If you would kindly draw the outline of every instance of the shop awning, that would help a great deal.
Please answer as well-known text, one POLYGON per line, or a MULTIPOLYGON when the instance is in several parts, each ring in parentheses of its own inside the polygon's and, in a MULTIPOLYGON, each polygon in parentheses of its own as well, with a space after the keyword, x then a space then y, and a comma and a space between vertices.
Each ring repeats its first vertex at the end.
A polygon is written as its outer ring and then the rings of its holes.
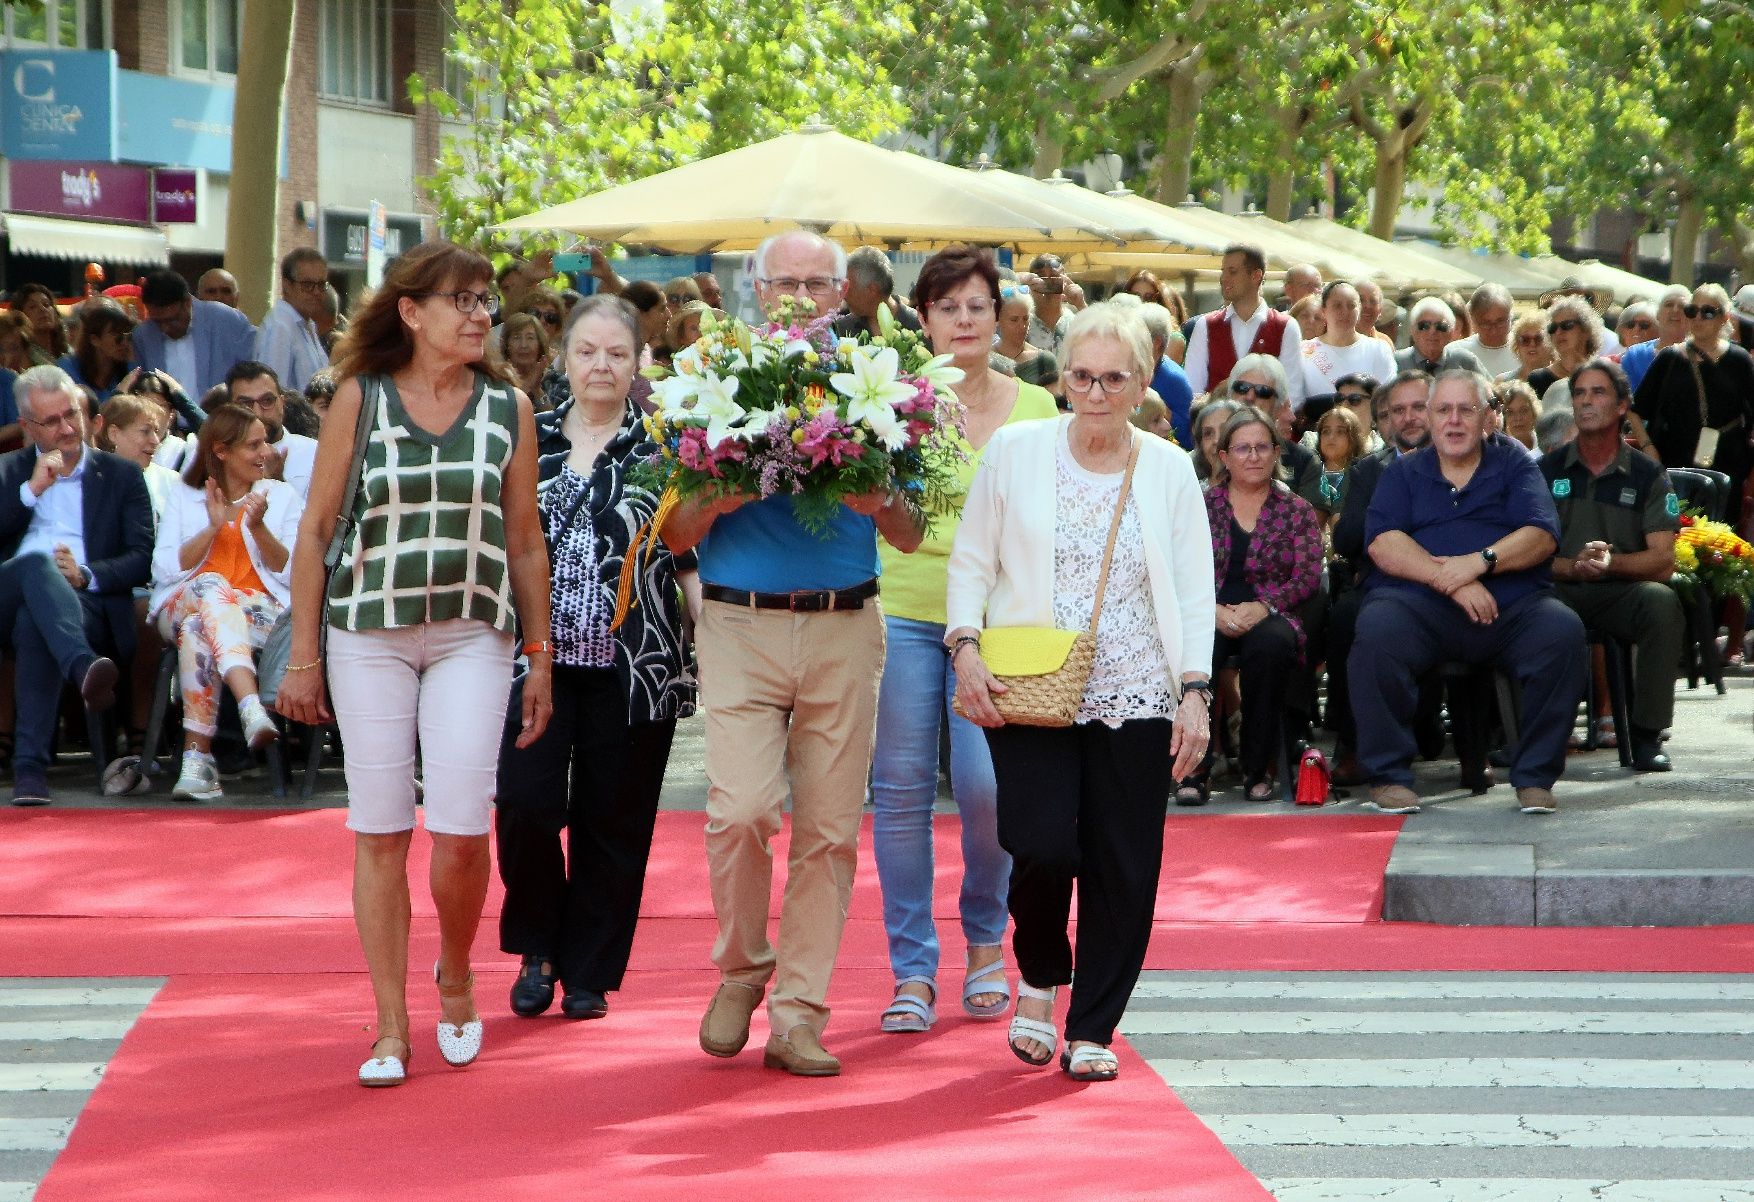
POLYGON ((4 217, 4 226, 14 254, 37 255, 61 259, 162 266, 168 264, 168 246, 164 234, 156 228, 81 221, 13 214, 4 217))

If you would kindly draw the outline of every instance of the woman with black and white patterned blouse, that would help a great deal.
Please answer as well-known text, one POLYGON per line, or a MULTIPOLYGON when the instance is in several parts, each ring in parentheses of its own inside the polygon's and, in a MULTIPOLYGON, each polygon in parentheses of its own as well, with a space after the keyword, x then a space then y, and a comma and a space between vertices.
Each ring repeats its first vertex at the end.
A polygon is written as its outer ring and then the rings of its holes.
POLYGON ((579 1020, 604 1016, 608 993, 620 987, 633 939, 664 771, 677 719, 693 710, 694 685, 686 669, 681 590, 689 585, 690 607, 699 603, 692 556, 674 557, 660 540, 649 556, 640 550, 632 604, 621 626, 611 630, 621 569, 635 534, 654 515, 660 497, 628 480, 629 471, 655 452, 628 394, 638 364, 639 326, 633 308, 615 296, 593 296, 577 304, 560 341, 571 396, 537 420, 541 512, 552 561, 553 717, 544 735, 527 748, 516 747, 517 729, 508 726, 500 761, 496 832, 500 870, 506 892, 501 918, 501 949, 523 960, 510 994, 515 1014, 539 1016, 551 1006, 556 978, 563 986, 562 1014, 579 1020))

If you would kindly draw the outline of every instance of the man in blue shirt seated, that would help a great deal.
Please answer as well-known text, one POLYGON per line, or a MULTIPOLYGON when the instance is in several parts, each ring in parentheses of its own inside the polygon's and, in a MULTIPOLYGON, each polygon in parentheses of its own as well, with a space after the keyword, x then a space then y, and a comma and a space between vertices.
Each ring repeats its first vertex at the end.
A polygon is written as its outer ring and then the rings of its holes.
POLYGON ((1552 787, 1564 767, 1566 744, 1585 685, 1584 631, 1579 618, 1553 592, 1549 567, 1560 533, 1557 514, 1538 465, 1520 448, 1487 438, 1489 381, 1472 371, 1448 370, 1437 376, 1430 405, 1432 444, 1385 467, 1366 517, 1366 546, 1375 569, 1360 615, 1349 670, 1361 768, 1372 784, 1372 803, 1385 813, 1417 813, 1411 764, 1417 746, 1411 726, 1419 677, 1445 661, 1490 664, 1514 676, 1522 686, 1522 717, 1510 777, 1523 813, 1553 813, 1552 787))
POLYGON ((1151 336, 1154 355, 1158 365, 1153 375, 1151 386, 1168 411, 1177 444, 1190 451, 1193 447, 1190 419, 1193 391, 1183 368, 1167 355, 1168 340, 1176 328, 1171 312, 1162 305, 1147 303, 1140 306, 1140 314, 1151 336))
MULTIPOLYGON (((700 1046, 712 1056, 734 1057, 747 1043, 751 1016, 772 982, 764 1064, 807 1076, 838 1075, 841 1063, 822 1046, 827 990, 851 895, 885 648, 882 614, 876 603, 879 532, 904 553, 918 547, 923 531, 897 494, 881 493, 849 499, 825 535, 814 535, 797 521, 790 496, 685 503, 664 526, 663 536, 676 553, 698 545, 704 607, 698 638, 709 786, 706 841, 718 935, 712 954, 722 980, 700 1027, 700 1046), (776 952, 768 932, 772 837, 780 830, 788 786, 792 802, 791 840, 776 952)), ((846 293, 846 255, 814 233, 800 231, 769 238, 754 254, 757 298, 771 315, 785 296, 811 299, 819 312, 835 312, 846 293)))

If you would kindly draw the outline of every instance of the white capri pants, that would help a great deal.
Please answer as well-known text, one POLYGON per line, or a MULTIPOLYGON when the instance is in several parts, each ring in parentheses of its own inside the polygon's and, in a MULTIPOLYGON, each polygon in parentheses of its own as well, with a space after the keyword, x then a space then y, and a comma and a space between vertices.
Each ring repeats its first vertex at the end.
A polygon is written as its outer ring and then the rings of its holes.
POLYGON ((352 632, 337 628, 328 630, 327 667, 331 702, 345 745, 345 772, 349 795, 348 828, 362 834, 393 834, 413 829, 416 821, 416 739, 423 758, 425 826, 429 833, 479 837, 490 832, 500 746, 513 671, 514 636, 475 619, 455 619, 392 629, 352 632))

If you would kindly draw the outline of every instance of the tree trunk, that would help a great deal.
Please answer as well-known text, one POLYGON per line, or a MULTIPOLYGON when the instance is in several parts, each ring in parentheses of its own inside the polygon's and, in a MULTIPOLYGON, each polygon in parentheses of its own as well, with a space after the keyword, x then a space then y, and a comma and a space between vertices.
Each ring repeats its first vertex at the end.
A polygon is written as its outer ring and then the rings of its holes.
POLYGON ((1739 277, 1744 282, 1754 282, 1754 227, 1737 220, 1731 223, 1725 234, 1730 240, 1737 258, 1739 277))
POLYGON ((1704 216, 1704 205, 1702 200, 1690 190, 1683 190, 1679 196, 1679 206, 1671 239, 1671 283, 1693 286, 1696 281, 1696 266, 1704 216))
POLYGON ((1296 179, 1295 165, 1297 151, 1306 122, 1300 106, 1280 106, 1273 111, 1274 137, 1267 178, 1266 216, 1282 222, 1289 221, 1296 179))
POLYGON ((1207 83, 1200 69, 1203 53, 1195 53, 1166 72, 1170 98, 1169 113, 1160 150, 1156 199, 1166 205, 1180 204, 1189 197, 1192 170, 1191 163, 1196 140, 1199 113, 1207 83))
POLYGON ((1401 139, 1397 137, 1377 143, 1375 175, 1369 230, 1373 236, 1392 241, 1401 204, 1407 174, 1409 150, 1401 139))
POLYGON ((1064 156, 1064 146, 1062 141, 1048 132, 1045 119, 1037 123, 1036 153, 1031 172, 1036 179, 1045 178, 1062 167, 1064 156))
POLYGON ((253 322, 261 322, 272 303, 276 270, 279 209, 279 167, 284 115, 284 98, 297 0, 253 0, 245 7, 240 35, 238 75, 250 85, 237 88, 234 115, 225 263, 238 282, 240 307, 253 322))

